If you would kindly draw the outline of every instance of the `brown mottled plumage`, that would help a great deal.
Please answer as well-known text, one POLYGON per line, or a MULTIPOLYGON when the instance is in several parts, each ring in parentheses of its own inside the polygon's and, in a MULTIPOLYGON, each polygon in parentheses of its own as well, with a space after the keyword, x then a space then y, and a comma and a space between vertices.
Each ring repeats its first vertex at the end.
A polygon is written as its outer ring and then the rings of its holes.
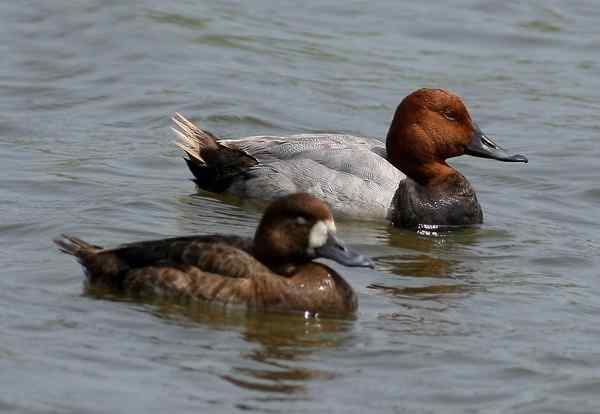
POLYGON ((329 258, 350 266, 372 266, 370 260, 347 249, 334 235, 335 229, 329 208, 320 200, 307 194, 299 193, 276 200, 267 208, 253 239, 222 235, 192 236, 126 244, 113 249, 104 249, 68 235, 56 242, 62 251, 75 256, 85 268, 91 285, 108 287, 141 297, 157 296, 178 301, 203 300, 227 304, 235 304, 262 309, 309 311, 315 313, 338 314, 356 310, 357 300, 352 289, 342 277, 329 267, 311 260, 318 257, 329 258))

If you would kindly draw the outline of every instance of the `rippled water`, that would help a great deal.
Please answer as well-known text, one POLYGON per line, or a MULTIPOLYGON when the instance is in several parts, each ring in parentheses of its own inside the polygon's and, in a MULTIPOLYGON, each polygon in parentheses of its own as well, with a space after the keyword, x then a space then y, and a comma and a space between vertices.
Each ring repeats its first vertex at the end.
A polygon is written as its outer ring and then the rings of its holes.
POLYGON ((598 182, 600 87, 600 10, 594 2, 543 1, 375 2, 259 2, 60 1, 0 3, 0 221, 0 411, 24 413, 69 412, 130 413, 265 411, 270 412, 449 412, 588 413, 600 410, 599 286, 599 219, 600 186, 598 182), (196 192, 170 129, 169 116, 179 110, 222 136, 329 131, 384 137, 393 111, 402 97, 422 86, 446 87, 463 96, 481 127, 507 149, 529 155, 529 165, 506 164, 464 157, 453 161, 477 189, 487 220, 481 228, 427 235, 392 229, 384 223, 341 222, 340 233, 351 245, 377 258, 378 271, 342 270, 359 294, 360 311, 350 320, 306 320, 296 316, 226 312, 201 306, 191 309, 160 303, 140 303, 83 292, 81 267, 51 246, 51 239, 66 231, 102 244, 202 232, 252 233, 260 212, 196 192))

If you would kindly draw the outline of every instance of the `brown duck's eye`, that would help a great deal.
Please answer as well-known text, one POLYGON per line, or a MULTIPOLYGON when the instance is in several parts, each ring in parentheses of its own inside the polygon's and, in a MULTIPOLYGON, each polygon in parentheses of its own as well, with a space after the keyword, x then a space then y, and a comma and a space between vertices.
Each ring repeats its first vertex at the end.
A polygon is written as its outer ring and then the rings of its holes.
POLYGON ((445 118, 450 121, 457 121, 457 116, 455 112, 451 110, 446 110, 442 113, 445 118))

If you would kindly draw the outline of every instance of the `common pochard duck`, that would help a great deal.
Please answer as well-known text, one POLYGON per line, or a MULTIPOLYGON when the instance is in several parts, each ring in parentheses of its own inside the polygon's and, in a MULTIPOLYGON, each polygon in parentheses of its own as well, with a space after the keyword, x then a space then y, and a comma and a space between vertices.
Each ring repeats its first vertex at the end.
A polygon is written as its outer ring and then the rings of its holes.
POLYGON ((297 191, 309 192, 330 204, 335 213, 358 218, 391 220, 398 227, 416 227, 420 225, 466 225, 483 223, 483 213, 474 190, 466 178, 454 168, 446 163, 446 159, 464 154, 508 162, 528 162, 524 155, 510 155, 482 132, 473 120, 461 98, 444 89, 420 89, 405 97, 397 108, 387 135, 385 149, 378 140, 348 135, 324 134, 306 134, 286 136, 254 136, 236 139, 220 139, 207 131, 199 128, 178 113, 173 119, 178 129, 173 128, 180 138, 178 144, 188 155, 186 161, 199 188, 213 192, 225 192, 244 199, 269 199, 297 191))
POLYGON ((55 240, 61 251, 76 257, 86 270, 89 285, 106 287, 141 297, 156 297, 181 301, 201 300, 226 304, 235 304, 257 309, 310 312, 314 314, 341 314, 353 312, 357 307, 357 298, 351 286, 334 270, 324 264, 312 261, 318 258, 327 258, 347 266, 374 267, 370 259, 347 248, 336 236, 336 227, 330 210, 324 202, 306 193, 298 193, 275 200, 266 210, 259 224, 253 239, 230 235, 211 235, 182 237, 132 243, 110 248, 96 246, 74 237, 63 235, 62 239, 55 240))

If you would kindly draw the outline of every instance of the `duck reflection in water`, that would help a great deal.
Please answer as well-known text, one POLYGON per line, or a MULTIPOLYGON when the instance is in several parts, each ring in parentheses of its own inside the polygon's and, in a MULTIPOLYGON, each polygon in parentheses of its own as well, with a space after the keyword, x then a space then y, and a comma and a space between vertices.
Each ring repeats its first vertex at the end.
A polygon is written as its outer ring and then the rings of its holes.
POLYGON ((390 228, 386 234, 380 238, 388 245, 399 253, 379 255, 375 259, 379 270, 401 276, 437 278, 456 278, 458 274, 462 279, 477 271, 460 258, 465 257, 465 251, 472 245, 476 245, 483 232, 476 228, 463 228, 439 227, 434 235, 423 235, 418 233, 390 228))
POLYGON ((389 246, 399 253, 379 255, 374 258, 379 271, 403 277, 392 281, 370 283, 367 287, 377 291, 386 296, 403 299, 433 300, 450 295, 452 296, 468 294, 475 286, 471 276, 477 272, 477 267, 472 265, 469 260, 470 254, 465 254, 471 246, 476 245, 484 233, 480 228, 473 228, 442 226, 428 229, 427 233, 406 231, 389 227, 387 232, 381 238, 389 246), (455 280, 451 283, 441 281, 445 279, 455 280))
POLYGON ((317 318, 299 314, 274 312, 251 312, 237 308, 218 308, 205 302, 195 302, 187 306, 159 299, 149 302, 150 313, 168 323, 184 324, 191 328, 196 327, 239 332, 245 344, 240 354, 242 361, 236 363, 225 372, 215 373, 218 377, 238 387, 262 393, 261 399, 280 398, 284 395, 302 395, 310 382, 334 379, 335 374, 327 369, 324 363, 311 357, 314 353, 341 347, 353 338, 352 331, 355 317, 350 315, 343 318, 317 318))

